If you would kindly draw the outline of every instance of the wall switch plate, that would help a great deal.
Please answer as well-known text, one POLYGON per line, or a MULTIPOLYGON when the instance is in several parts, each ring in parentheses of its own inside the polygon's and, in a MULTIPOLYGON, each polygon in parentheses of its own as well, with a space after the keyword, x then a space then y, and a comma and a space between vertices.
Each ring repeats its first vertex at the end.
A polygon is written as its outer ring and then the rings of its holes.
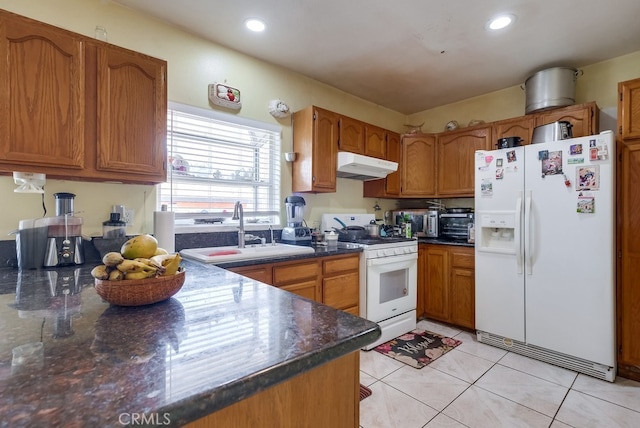
POLYGON ((122 219, 126 224, 127 226, 131 226, 133 223, 135 215, 135 210, 133 209, 125 209, 124 211, 124 215, 122 219))

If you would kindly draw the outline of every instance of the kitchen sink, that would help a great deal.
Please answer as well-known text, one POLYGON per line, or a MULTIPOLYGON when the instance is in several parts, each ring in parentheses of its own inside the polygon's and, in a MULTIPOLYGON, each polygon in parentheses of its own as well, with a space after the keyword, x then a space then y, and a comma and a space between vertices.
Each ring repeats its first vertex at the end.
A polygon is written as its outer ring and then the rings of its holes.
POLYGON ((276 243, 276 245, 267 244, 266 246, 259 245, 242 248, 235 246, 212 247, 188 249, 181 250, 180 253, 183 257, 206 263, 223 263, 233 261, 239 261, 275 257, 288 256, 302 254, 310 254, 316 251, 311 247, 276 243))

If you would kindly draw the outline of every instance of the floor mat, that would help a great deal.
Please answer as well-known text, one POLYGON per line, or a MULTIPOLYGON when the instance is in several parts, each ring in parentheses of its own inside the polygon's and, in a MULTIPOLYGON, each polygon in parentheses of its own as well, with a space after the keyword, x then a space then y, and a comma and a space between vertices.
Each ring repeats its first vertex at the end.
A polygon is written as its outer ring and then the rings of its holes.
POLYGON ((462 343, 460 340, 447 337, 431 332, 423 330, 414 330, 378 346, 374 350, 418 369, 422 368, 462 343))
POLYGON ((360 400, 362 400, 372 395, 372 390, 369 388, 361 384, 360 385, 360 400))

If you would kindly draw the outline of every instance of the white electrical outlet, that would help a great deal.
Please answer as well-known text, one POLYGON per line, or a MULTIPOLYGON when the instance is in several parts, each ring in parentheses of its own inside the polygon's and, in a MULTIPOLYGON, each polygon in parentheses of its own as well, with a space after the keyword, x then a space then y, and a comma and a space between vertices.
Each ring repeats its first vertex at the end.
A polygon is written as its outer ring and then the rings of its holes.
POLYGON ((126 224, 128 226, 132 225, 134 220, 135 214, 135 210, 133 209, 125 209, 124 211, 124 215, 122 219, 126 224))

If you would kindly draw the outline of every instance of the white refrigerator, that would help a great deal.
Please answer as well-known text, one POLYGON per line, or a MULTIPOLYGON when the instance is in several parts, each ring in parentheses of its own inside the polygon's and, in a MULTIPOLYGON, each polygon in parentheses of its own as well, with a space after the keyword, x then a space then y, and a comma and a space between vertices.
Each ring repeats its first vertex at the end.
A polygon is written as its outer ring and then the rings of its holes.
POLYGON ((615 379, 615 140, 611 130, 597 135, 491 151, 477 151, 475 158, 475 184, 476 328, 479 341, 610 381, 615 379))

